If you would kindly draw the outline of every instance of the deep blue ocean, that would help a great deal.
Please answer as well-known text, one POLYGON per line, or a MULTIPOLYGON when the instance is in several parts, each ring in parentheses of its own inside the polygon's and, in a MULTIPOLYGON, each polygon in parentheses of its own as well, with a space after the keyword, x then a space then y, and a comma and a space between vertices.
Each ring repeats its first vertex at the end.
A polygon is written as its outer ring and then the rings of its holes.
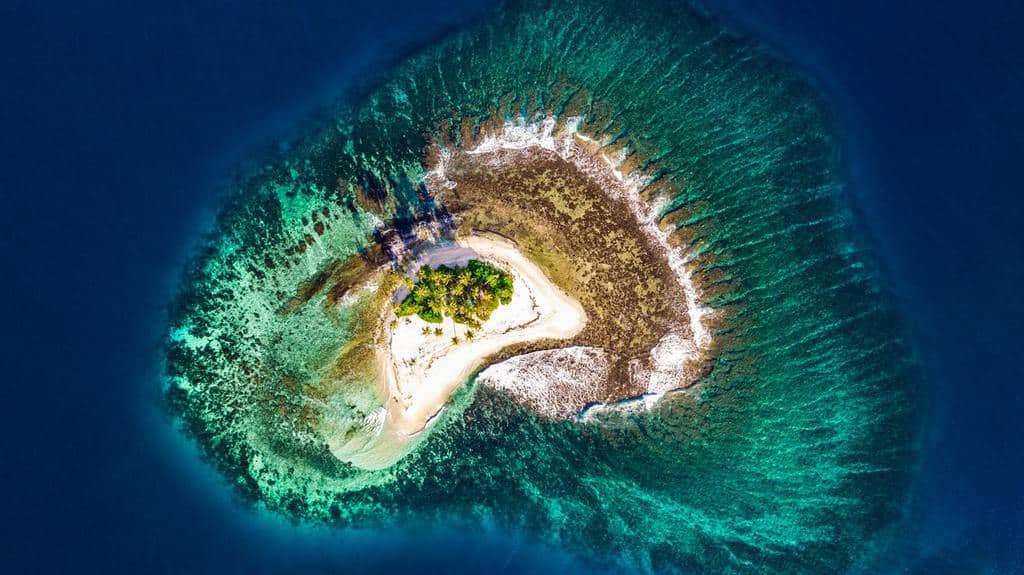
MULTIPOLYGON (((417 524, 392 533, 342 533, 295 526, 245 508, 165 421, 159 405, 159 340, 179 273, 200 234, 210 227, 231 176, 245 160, 272 149, 330 104, 415 47, 480 14, 490 3, 466 1, 433 5, 405 0, 358 3, 177 2, 155 7, 126 2, 58 3, 0 0, 0 249, 5 328, 0 354, 2 405, 0 573, 257 573, 468 572, 554 572, 587 569, 585 561, 496 530, 469 533, 417 524)), ((922 446, 898 546, 887 552, 888 573, 1024 573, 1024 290, 1024 4, 1005 0, 929 3, 714 0, 706 8, 763 40, 796 65, 828 96, 841 122, 848 190, 905 314, 924 370, 922 446)))

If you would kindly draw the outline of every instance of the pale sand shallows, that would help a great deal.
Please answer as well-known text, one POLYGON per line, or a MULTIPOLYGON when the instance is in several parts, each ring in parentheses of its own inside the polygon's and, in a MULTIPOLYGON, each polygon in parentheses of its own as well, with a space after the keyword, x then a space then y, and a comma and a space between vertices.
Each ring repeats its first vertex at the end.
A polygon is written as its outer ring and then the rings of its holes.
MULTIPOLYGON (((459 238, 458 245, 475 253, 479 259, 492 262, 514 276, 514 291, 510 304, 500 306, 476 332, 472 341, 466 338, 467 327, 446 319, 443 324, 430 324, 417 317, 398 318, 396 325, 384 329, 384 340, 377 353, 387 398, 387 429, 399 437, 415 437, 438 414, 454 391, 464 383, 486 358, 511 345, 545 339, 567 339, 579 334, 586 322, 586 315, 581 305, 552 283, 537 266, 524 257, 510 241, 495 236, 475 234, 459 238), (444 334, 437 337, 432 330, 437 327, 443 328, 444 334), (453 336, 459 336, 459 343, 452 343, 453 336), (428 334, 422 333, 425 326, 432 331, 428 334)), ((435 266, 444 262, 433 256, 429 262, 435 266)), ((465 257, 453 250, 453 257, 465 257)), ((386 318, 394 317, 390 310, 386 318)))

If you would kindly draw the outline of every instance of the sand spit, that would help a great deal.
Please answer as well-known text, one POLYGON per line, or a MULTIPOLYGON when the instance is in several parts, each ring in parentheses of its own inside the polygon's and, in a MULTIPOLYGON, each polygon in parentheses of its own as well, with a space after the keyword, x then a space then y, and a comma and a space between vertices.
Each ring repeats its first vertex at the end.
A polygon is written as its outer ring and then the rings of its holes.
POLYGON ((475 330, 472 340, 467 338, 468 328, 447 319, 441 324, 429 323, 415 316, 397 318, 391 305, 383 312, 381 341, 377 347, 377 360, 382 380, 386 413, 383 423, 376 424, 377 437, 358 449, 344 448, 332 449, 340 458, 364 468, 384 468, 403 456, 409 441, 415 438, 439 416, 452 394, 490 357, 509 346, 543 340, 569 340, 583 329, 587 317, 581 305, 552 283, 537 266, 524 257, 510 240, 491 235, 475 234, 459 238, 454 246, 440 246, 422 254, 423 260, 434 266, 442 264, 463 265, 470 255, 501 267, 513 276, 514 291, 511 303, 499 307, 481 327, 475 330), (441 335, 434 334, 437 327, 443 331, 441 335))

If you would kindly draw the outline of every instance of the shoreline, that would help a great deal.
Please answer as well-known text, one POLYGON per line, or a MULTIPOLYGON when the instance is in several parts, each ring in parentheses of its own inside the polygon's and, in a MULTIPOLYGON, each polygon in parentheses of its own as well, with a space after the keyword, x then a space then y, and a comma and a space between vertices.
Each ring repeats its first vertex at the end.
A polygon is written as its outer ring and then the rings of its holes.
MULTIPOLYGON (((487 359, 508 346, 546 339, 570 339, 582 330, 588 320, 583 307, 547 278, 539 267, 521 254, 513 242, 500 236, 476 232, 456 239, 455 246, 464 250, 452 250, 450 246, 440 248, 458 259, 464 258, 468 249, 482 260, 495 263, 513 275, 515 288, 512 302, 498 308, 477 332, 474 340, 446 344, 454 334, 465 334, 466 328, 447 319, 441 324, 430 324, 415 316, 397 319, 391 307, 382 315, 383 332, 376 356, 383 382, 387 413, 385 427, 397 437, 410 439, 421 433, 443 409, 449 398, 487 359), (445 331, 443 336, 422 334, 424 328, 432 329, 439 326, 445 331)), ((446 262, 428 252, 426 256, 434 266, 446 262)))
MULTIPOLYGON (((599 188, 606 199, 626 209, 642 240, 668 265, 672 286, 680 294, 673 311, 680 315, 642 356, 627 356, 629 380, 642 389, 609 401, 598 401, 581 407, 580 416, 587 412, 627 410, 639 398, 648 409, 669 392, 688 389, 698 381, 708 354, 714 345, 710 324, 717 314, 702 303, 702 294, 694 279, 693 260, 699 257, 699 249, 690 243, 676 244, 672 237, 674 229, 662 221, 669 199, 659 188, 647 189, 652 179, 643 170, 635 168, 636 159, 627 160, 627 148, 607 148, 608 138, 595 139, 580 132, 582 116, 571 116, 560 120, 549 114, 532 122, 523 117, 505 121, 480 137, 462 153, 494 167, 517 164, 524 153, 551 154, 571 166, 599 188)), ((442 193, 447 189, 455 190, 457 183, 449 179, 449 168, 457 163, 455 154, 443 148, 439 151, 437 164, 428 174, 428 180, 442 193)), ((501 382, 501 388, 514 389, 508 382, 501 382)))
MULTIPOLYGON (((579 133, 577 116, 560 123, 550 116, 539 122, 507 122, 462 153, 495 168, 519 161, 512 155, 537 150, 567 164, 600 191, 604 201, 618 206, 637 229, 635 256, 664 258, 667 285, 662 293, 676 293, 660 317, 674 317, 650 346, 638 351, 614 347, 636 345, 634 340, 589 330, 623 327, 635 318, 601 302, 619 301, 614 294, 604 294, 605 299, 591 302, 570 279, 570 287, 562 288, 561 268, 552 268, 549 259, 533 263, 520 249, 534 256, 538 246, 492 230, 488 220, 466 222, 469 231, 451 242, 435 244, 408 261, 403 275, 413 274, 422 265, 464 266, 471 258, 492 262, 512 273, 515 287, 512 303, 499 307, 472 340, 465 336, 469 329, 447 318, 441 323, 429 323, 416 316, 397 318, 392 304, 381 311, 376 330, 374 361, 378 374, 378 394, 383 403, 377 416, 383 420, 361 447, 334 455, 366 469, 383 469, 400 459, 434 422, 439 420, 454 393, 481 368, 482 384, 508 393, 546 417, 592 422, 603 413, 649 410, 669 392, 688 390, 698 379, 712 338, 706 323, 712 311, 703 306, 691 272, 692 246, 672 244, 670 229, 662 229, 661 219, 666 197, 657 191, 647 198, 641 190, 649 183, 643 172, 627 168, 623 152, 616 160, 603 150, 602 142, 579 133), (564 340, 564 347, 530 349, 531 344, 546 340, 564 340), (591 322, 587 321, 589 311, 597 311, 591 322)), ((455 190, 465 173, 465 164, 449 150, 440 147, 434 166, 424 178, 441 196, 455 190)), ((592 206, 585 197, 558 194, 539 198, 571 218, 580 218, 592 206)), ((409 291, 400 286, 387 296, 394 305, 409 291)), ((403 245, 397 245, 395 262, 410 254, 403 245)), ((629 294, 643 307, 647 291, 629 294)), ((619 334, 643 337, 650 333, 618 330, 619 334)), ((593 273, 593 263, 585 258, 579 264, 593 273)), ((596 266, 608 265, 598 258, 596 266)))

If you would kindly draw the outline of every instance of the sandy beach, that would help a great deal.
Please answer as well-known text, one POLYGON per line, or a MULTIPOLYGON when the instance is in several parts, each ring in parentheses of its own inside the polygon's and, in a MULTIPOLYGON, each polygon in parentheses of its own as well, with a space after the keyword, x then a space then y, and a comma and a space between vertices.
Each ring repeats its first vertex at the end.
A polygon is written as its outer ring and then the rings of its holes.
POLYGON ((538 267, 521 254, 512 242, 494 235, 472 234, 459 239, 456 250, 446 246, 424 256, 431 265, 464 263, 470 251, 477 258, 497 265, 514 276, 514 291, 511 303, 499 307, 475 333, 472 341, 466 338, 467 327, 447 319, 441 324, 430 324, 415 316, 400 318, 392 326, 393 310, 387 313, 382 345, 378 347, 377 356, 387 396, 386 431, 399 437, 412 438, 419 434, 442 409, 450 396, 481 364, 483 360, 510 345, 544 339, 568 339, 579 333, 586 323, 586 315, 581 305, 552 283, 538 267), (443 330, 443 336, 436 335, 431 331, 438 326, 443 330), (453 343, 453 337, 459 337, 459 343, 453 343), (432 330, 425 335, 424 328, 432 330))

